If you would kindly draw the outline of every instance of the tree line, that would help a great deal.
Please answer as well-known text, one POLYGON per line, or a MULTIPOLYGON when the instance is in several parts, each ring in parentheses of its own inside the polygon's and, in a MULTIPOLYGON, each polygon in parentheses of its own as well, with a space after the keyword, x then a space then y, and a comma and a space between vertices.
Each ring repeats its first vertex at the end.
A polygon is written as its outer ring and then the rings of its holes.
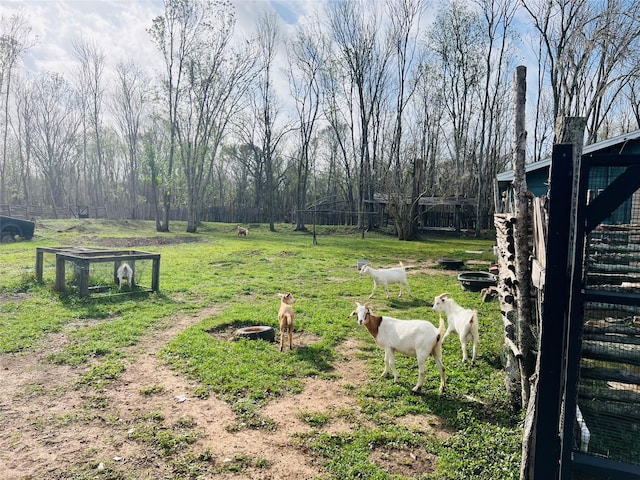
POLYGON ((509 0, 447 0, 434 6, 425 0, 345 1, 327 3, 287 35, 274 12, 259 15, 252 35, 238 42, 234 5, 228 0, 164 0, 164 12, 150 21, 147 30, 163 59, 156 76, 128 59, 112 64, 99 44, 74 39, 75 70, 66 76, 51 72, 29 73, 20 61, 35 42, 24 13, 0 19, 0 135, 0 204, 125 205, 130 219, 141 218, 142 211, 152 211, 158 231, 169 231, 172 210, 178 206, 187 208, 187 232, 196 232, 204 211, 214 208, 254 209, 262 212, 271 229, 285 215, 301 230, 306 228, 301 212, 324 207, 352 212, 363 232, 373 226, 370 213, 374 194, 383 197, 400 239, 413 239, 419 224, 418 201, 424 197, 475 198, 476 229, 486 228, 493 208, 495 174, 510 167, 515 147, 513 73, 525 57, 536 64, 530 67, 528 161, 544 160, 552 149, 555 118, 562 116, 581 116, 587 119, 587 144, 640 127, 640 72, 640 3, 629 0, 592 1, 539 0, 516 3, 509 0), (280 82, 282 70, 288 81, 284 89, 280 82))

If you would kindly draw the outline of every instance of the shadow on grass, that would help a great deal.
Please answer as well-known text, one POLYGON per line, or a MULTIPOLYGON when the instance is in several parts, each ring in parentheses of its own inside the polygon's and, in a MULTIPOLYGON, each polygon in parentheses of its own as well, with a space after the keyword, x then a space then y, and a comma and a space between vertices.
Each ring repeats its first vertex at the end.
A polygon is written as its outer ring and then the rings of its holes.
POLYGON ((511 428, 519 422, 519 415, 511 414, 503 404, 477 400, 469 396, 462 396, 456 392, 452 392, 450 387, 442 394, 438 394, 437 383, 425 383, 421 392, 417 393, 411 392, 414 384, 401 380, 397 384, 391 379, 382 379, 363 388, 361 394, 369 399, 368 406, 370 413, 379 412, 386 412, 396 416, 402 416, 408 414, 422 414, 427 413, 434 414, 441 418, 445 426, 457 430, 465 429, 472 423, 480 421, 502 427, 511 428))
POLYGON ((315 344, 311 345, 294 348, 291 352, 299 362, 303 362, 313 369, 323 372, 331 371, 334 368, 333 363, 336 357, 335 353, 333 349, 319 342, 315 344))

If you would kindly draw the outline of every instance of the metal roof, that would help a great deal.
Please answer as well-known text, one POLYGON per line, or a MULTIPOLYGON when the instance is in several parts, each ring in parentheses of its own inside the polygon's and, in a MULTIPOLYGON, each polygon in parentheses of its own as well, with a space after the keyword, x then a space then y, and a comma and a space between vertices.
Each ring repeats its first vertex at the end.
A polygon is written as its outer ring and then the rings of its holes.
MULTIPOLYGON (((583 147, 583 154, 591 153, 609 148, 619 144, 624 144, 630 140, 640 139, 640 130, 635 131, 612 137, 608 139, 588 145, 583 147)), ((551 166, 551 157, 546 158, 546 159, 536 162, 529 163, 525 165, 525 173, 527 173, 551 166)), ((513 180, 513 169, 499 173, 496 178, 498 182, 510 181, 513 180)))

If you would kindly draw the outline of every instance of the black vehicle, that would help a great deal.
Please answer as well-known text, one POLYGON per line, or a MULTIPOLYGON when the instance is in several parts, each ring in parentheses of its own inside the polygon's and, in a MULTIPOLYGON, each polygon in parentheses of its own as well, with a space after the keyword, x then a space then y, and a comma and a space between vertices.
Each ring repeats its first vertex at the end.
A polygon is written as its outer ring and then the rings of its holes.
POLYGON ((27 220, 1 215, 0 216, 0 241, 4 243, 15 242, 18 238, 26 240, 29 240, 33 238, 35 227, 35 221, 27 220))

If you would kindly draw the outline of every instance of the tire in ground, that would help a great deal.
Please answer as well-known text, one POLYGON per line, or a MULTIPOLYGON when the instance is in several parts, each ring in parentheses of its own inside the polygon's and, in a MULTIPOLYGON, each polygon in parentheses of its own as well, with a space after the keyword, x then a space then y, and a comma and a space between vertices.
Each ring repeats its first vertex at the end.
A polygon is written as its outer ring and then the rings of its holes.
POLYGON ((234 333, 235 338, 245 338, 255 340, 259 339, 266 340, 271 342, 275 341, 275 332, 273 327, 267 326, 253 326, 237 329, 234 333))

